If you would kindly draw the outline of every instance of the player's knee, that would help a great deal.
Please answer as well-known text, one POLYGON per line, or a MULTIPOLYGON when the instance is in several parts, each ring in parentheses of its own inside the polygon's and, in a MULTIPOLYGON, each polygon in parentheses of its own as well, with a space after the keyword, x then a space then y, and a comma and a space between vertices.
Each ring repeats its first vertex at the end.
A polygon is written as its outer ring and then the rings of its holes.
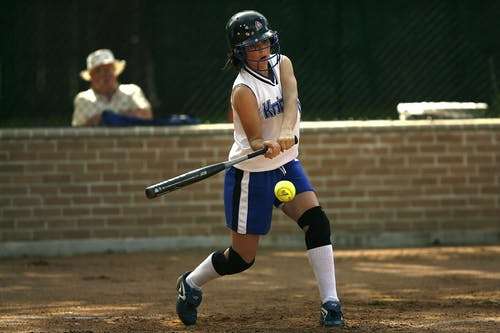
POLYGON ((251 267, 254 263, 255 259, 248 263, 235 251, 230 246, 228 252, 227 258, 224 254, 224 251, 219 251, 215 252, 212 256, 212 263, 215 270, 219 275, 229 275, 239 273, 244 271, 251 267))
POLYGON ((305 231, 305 237, 307 250, 331 244, 331 235, 330 224, 328 219, 326 215, 320 205, 315 207, 311 208, 302 214, 298 221, 299 226, 305 231))

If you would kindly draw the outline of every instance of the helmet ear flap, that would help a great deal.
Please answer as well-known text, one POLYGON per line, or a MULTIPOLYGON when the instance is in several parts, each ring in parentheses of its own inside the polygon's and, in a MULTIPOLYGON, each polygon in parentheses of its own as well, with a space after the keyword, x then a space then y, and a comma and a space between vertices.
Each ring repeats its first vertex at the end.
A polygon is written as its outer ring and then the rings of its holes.
POLYGON ((245 51, 244 48, 240 47, 236 47, 233 49, 233 53, 235 57, 243 63, 246 57, 245 51))

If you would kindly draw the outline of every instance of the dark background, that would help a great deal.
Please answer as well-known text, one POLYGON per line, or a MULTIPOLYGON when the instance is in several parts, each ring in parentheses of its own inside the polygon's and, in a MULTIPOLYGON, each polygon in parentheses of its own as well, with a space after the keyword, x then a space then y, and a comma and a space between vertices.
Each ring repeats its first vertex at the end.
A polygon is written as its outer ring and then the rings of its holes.
POLYGON ((236 73, 222 70, 226 56, 225 24, 231 15, 243 9, 256 9, 268 17, 272 28, 279 31, 282 51, 292 59, 298 81, 304 120, 363 119, 397 119, 396 105, 400 102, 440 101, 485 102, 490 106, 487 117, 500 116, 498 105, 498 81, 500 74, 500 0, 403 0, 261 1, 204 1, 74 0, 62 1, 20 0, 3 3, 0 10, 2 18, 0 74, 1 127, 70 126, 74 95, 88 88, 88 83, 79 78, 79 72, 84 69, 86 56, 97 48, 111 48, 117 58, 127 60, 127 68, 120 78, 121 83, 138 83, 153 104, 156 117, 185 113, 197 116, 204 122, 226 121, 229 91, 236 73))

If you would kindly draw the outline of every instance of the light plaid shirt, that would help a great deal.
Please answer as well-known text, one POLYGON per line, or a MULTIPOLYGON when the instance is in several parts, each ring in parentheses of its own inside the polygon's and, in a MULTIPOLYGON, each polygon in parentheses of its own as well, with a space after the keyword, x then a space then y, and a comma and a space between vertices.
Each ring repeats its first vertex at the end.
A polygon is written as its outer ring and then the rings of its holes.
POLYGON ((151 108, 149 101, 145 97, 140 87, 134 84, 120 84, 117 90, 109 101, 107 97, 97 94, 91 89, 81 92, 75 97, 74 104, 74 111, 72 119, 72 126, 82 126, 94 115, 101 113, 105 110, 109 110, 119 114, 132 109, 142 109, 151 108))

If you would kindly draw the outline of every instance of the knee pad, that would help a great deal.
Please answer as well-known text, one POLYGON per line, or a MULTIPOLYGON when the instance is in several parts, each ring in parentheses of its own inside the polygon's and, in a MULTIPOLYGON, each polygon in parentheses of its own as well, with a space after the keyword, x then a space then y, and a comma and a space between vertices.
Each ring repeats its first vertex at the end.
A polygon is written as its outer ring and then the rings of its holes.
POLYGON ((228 258, 224 255, 224 251, 217 251, 213 253, 212 258, 212 263, 215 270, 219 275, 229 275, 238 273, 242 272, 251 267, 254 263, 255 259, 248 263, 235 251, 229 246, 228 258))
POLYGON ((302 214, 298 221, 298 225, 302 228, 305 233, 305 239, 307 250, 331 244, 330 235, 331 237, 330 225, 329 221, 326 215, 320 206, 315 207, 311 208, 302 214))

